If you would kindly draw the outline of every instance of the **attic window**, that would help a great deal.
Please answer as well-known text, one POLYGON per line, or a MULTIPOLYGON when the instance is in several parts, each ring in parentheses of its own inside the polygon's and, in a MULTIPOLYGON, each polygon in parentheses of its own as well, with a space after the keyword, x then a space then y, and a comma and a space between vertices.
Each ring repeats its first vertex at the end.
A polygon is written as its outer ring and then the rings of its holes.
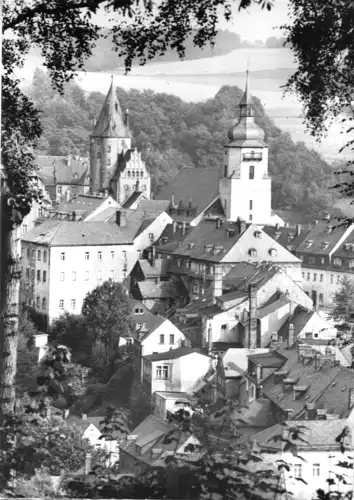
POLYGON ((277 250, 273 248, 272 247, 269 251, 270 256, 272 257, 276 257, 277 255, 277 250))
POLYGON ((341 259, 337 258, 335 258, 333 262, 335 266, 340 267, 342 263, 341 259))
POLYGON ((305 248, 310 248, 312 246, 313 242, 313 240, 307 240, 305 243, 305 248))
POLYGON ((253 248, 251 248, 248 253, 249 253, 250 257, 254 258, 257 257, 257 250, 253 248))
POLYGON ((260 239, 261 237, 261 231, 255 231, 254 233, 254 237, 260 239))
POLYGON ((207 244, 209 245, 205 245, 204 250, 205 248, 205 252, 208 252, 213 249, 213 245, 207 244))
POLYGON ((329 246, 330 242, 326 241, 324 241, 321 246, 322 251, 323 250, 326 250, 329 246))
POLYGON ((288 236, 288 241, 292 241, 295 237, 294 233, 289 233, 288 236))
POLYGON ((326 233, 328 233, 332 232, 333 228, 329 226, 327 226, 325 230, 326 233))
POLYGON ((195 243, 193 242, 192 242, 188 244, 189 249, 193 249, 195 247, 195 243))

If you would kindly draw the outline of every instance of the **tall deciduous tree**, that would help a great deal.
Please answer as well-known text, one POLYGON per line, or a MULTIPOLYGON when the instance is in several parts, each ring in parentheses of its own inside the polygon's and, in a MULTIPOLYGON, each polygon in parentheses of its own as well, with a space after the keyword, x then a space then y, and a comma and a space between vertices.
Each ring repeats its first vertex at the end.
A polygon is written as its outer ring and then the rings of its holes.
POLYGON ((331 312, 331 316, 336 320, 342 320, 347 323, 352 320, 352 316, 354 313, 354 281, 346 276, 342 279, 340 288, 335 292, 333 298, 334 308, 331 312))

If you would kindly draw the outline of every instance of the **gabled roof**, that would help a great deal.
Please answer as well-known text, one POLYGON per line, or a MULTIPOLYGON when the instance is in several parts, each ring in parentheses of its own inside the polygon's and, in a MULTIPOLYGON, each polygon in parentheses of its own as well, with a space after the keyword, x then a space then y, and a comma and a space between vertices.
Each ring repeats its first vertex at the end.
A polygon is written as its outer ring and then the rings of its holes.
POLYGON ((157 361, 177 359, 186 356, 190 354, 196 353, 203 356, 210 357, 202 350, 197 348, 181 347, 176 349, 172 349, 166 352, 144 356, 144 358, 151 362, 157 361))
MULTIPOLYGON (((68 202, 63 202, 58 205, 50 211, 50 214, 67 214, 71 215, 74 211, 78 216, 85 217, 91 214, 107 200, 99 196, 89 195, 79 195, 72 200, 68 202)), ((111 208, 116 210, 116 204, 112 197, 111 200, 108 200, 108 204, 112 203, 115 206, 111 208)))
POLYGON ((119 101, 112 76, 112 81, 98 119, 91 135, 92 137, 127 138, 131 136, 130 132, 124 123, 119 101))
POLYGON ((308 225, 312 224, 314 219, 311 215, 305 212, 298 212, 291 210, 281 210, 277 209, 272 211, 281 218, 285 223, 289 225, 290 228, 295 228, 296 225, 302 225, 302 226, 306 225, 306 230, 308 225))
POLYGON ((281 245, 286 248, 290 247, 295 249, 299 246, 302 241, 306 239, 310 231, 308 230, 301 229, 299 233, 295 229, 288 227, 265 226, 261 229, 267 234, 274 239, 281 245))
POLYGON ((262 348, 253 349, 245 348, 228 348, 222 357, 222 362, 226 379, 227 378, 234 377, 242 377, 245 371, 247 371, 249 355, 250 357, 252 354, 261 353, 267 353, 270 349, 262 348))
POLYGON ((257 314, 260 319, 269 315, 281 308, 289 304, 290 304, 290 300, 288 300, 282 293, 279 297, 275 297, 273 301, 267 303, 266 305, 259 309, 257 314))
POLYGON ((283 366, 287 359, 283 355, 276 351, 267 349, 266 352, 257 352, 253 354, 251 353, 247 358, 256 364, 266 368, 279 368, 283 366))
POLYGON ((179 297, 186 297, 186 289, 182 282, 174 280, 170 280, 168 281, 164 281, 157 284, 153 282, 149 281, 138 282, 136 286, 138 295, 141 295, 142 300, 149 299, 171 299, 179 297))
POLYGON ((71 156, 47 156, 37 155, 35 162, 39 169, 39 176, 42 180, 45 186, 53 186, 57 184, 78 185, 89 185, 89 158, 85 157, 71 156), (54 176, 54 169, 55 171, 55 179, 54 176))
POLYGON ((281 272, 281 268, 276 264, 265 263, 263 264, 255 264, 243 262, 236 264, 223 278, 223 284, 225 288, 228 286, 247 293, 249 284, 254 284, 257 290, 263 286, 274 276, 279 272, 281 272))
POLYGON ((167 271, 168 261, 165 259, 155 259, 153 264, 147 259, 139 259, 137 262, 137 266, 139 266, 145 278, 145 279, 152 278, 158 278, 167 276, 167 271))
POLYGON ((142 327, 137 327, 137 332, 140 332, 138 339, 141 341, 143 340, 159 326, 167 320, 161 316, 154 314, 141 302, 133 299, 129 299, 129 303, 131 307, 132 313, 132 318, 137 325, 142 325, 142 327))
POLYGON ((352 408, 349 408, 349 395, 350 389, 354 389, 354 374, 353 370, 341 366, 341 369, 326 389, 316 401, 316 408, 330 409, 330 412, 337 414, 342 418, 347 417, 352 408))
POLYGON ((296 249, 297 252, 310 254, 329 255, 335 246, 343 236, 347 230, 349 226, 340 226, 334 222, 323 220, 317 223, 309 232, 305 240, 302 241, 296 249), (324 242, 329 244, 324 248, 324 242), (308 247, 306 242, 310 242, 308 247))
MULTIPOLYGON (((155 196, 156 200, 167 200, 171 202, 174 195, 174 201, 176 205, 183 203, 183 206, 188 207, 189 203, 196 209, 196 214, 187 218, 192 220, 203 211, 207 208, 207 207, 218 194, 218 188, 219 172, 217 168, 190 168, 186 167, 181 169, 179 173, 155 196)), ((186 215, 182 219, 187 220, 186 215)), ((171 215, 173 218, 177 213, 171 215)))
POLYGON ((129 209, 140 197, 144 195, 142 191, 134 191, 124 203, 122 207, 122 208, 127 209, 129 209))
POLYGON ((339 258, 348 259, 354 259, 354 236, 354 231, 349 234, 345 240, 333 254, 332 259, 332 260, 337 257, 339 258), (348 244, 353 246, 349 247, 347 247, 348 244))
POLYGON ((317 311, 311 310, 307 310, 301 306, 297 306, 291 318, 286 321, 280 329, 278 333, 278 337, 283 337, 284 340, 288 338, 289 323, 294 326, 294 339, 298 336, 309 321, 316 312, 317 311))
POLYGON ((95 245, 99 246, 106 245, 132 244, 141 225, 141 221, 130 223, 125 227, 120 227, 114 223, 106 223, 87 221, 88 222, 78 221, 79 222, 67 221, 49 220, 36 227, 24 235, 22 240, 27 242, 53 246, 88 246, 95 245))
POLYGON ((185 227, 185 233, 182 232, 182 227, 177 227, 177 223, 174 229, 174 224, 167 224, 159 239, 157 244, 155 245, 158 251, 171 253, 178 248, 180 242, 184 240, 187 236, 194 228, 192 227, 185 227))

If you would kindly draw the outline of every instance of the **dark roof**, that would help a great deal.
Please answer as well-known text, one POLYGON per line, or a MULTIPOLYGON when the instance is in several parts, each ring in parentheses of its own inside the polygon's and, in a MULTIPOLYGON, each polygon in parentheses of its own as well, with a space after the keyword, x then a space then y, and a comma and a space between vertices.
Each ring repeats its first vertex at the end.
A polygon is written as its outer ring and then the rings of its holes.
POLYGON ((273 409, 273 405, 271 401, 267 399, 258 399, 260 400, 255 400, 249 403, 246 408, 243 408, 239 410, 236 410, 232 413, 231 418, 236 423, 237 427, 245 426, 267 428, 273 425, 277 422, 273 409))
POLYGON ((297 235, 297 230, 289 227, 287 227, 264 226, 262 229, 267 234, 274 239, 281 245, 289 250, 296 249, 303 240, 306 239, 308 234, 309 234, 309 230, 302 229, 297 235))
POLYGON ((157 284, 153 282, 149 281, 138 282, 136 286, 142 300, 150 298, 153 299, 171 299, 179 297, 185 297, 187 292, 186 289, 181 281, 173 280, 172 279, 168 281, 163 281, 157 284))
POLYGON ((145 279, 159 277, 165 277, 167 274, 167 269, 168 261, 165 259, 155 259, 153 266, 149 259, 141 259, 137 261, 137 266, 139 266, 141 270, 144 275, 145 279))
POLYGON ((264 395, 276 404, 283 410, 292 409, 291 417, 294 418, 303 412, 306 403, 312 403, 332 382, 341 370, 341 366, 333 366, 332 361, 328 360, 321 361, 321 356, 315 362, 315 359, 309 359, 299 360, 297 345, 296 343, 291 349, 285 349, 282 345, 277 351, 288 359, 281 368, 281 371, 288 371, 287 378, 296 379, 296 386, 309 386, 307 391, 301 394, 297 399, 293 400, 293 390, 284 387, 283 381, 276 379, 272 374, 262 382, 264 395))
POLYGON ((271 352, 255 354, 250 354, 248 357, 249 360, 266 368, 279 368, 285 363, 287 359, 281 354, 276 351, 269 351, 271 352))
POLYGON ((328 409, 332 413, 337 414, 342 418, 347 417, 352 408, 349 409, 349 395, 350 389, 354 389, 354 374, 353 370, 343 367, 342 368, 326 389, 316 401, 316 407, 319 408, 328 409))
POLYGON ((297 306, 291 318, 286 321, 280 329, 278 333, 278 337, 283 337, 284 340, 288 338, 289 323, 294 326, 294 335, 296 339, 298 336, 314 314, 317 312, 305 309, 301 306, 297 306))
POLYGON ((347 229, 347 226, 342 226, 338 227, 338 224, 328 221, 321 220, 309 232, 305 240, 302 241, 297 248, 296 251, 302 253, 325 255, 329 255, 335 246, 343 236, 347 229), (311 241, 313 243, 306 249, 306 243, 311 241), (328 246, 325 248, 322 246, 324 242, 328 242, 328 246))
MULTIPOLYGON (((86 217, 94 212, 105 200, 104 198, 96 196, 90 195, 79 195, 72 200, 68 202, 63 202, 58 205, 50 211, 50 214, 67 214, 71 215, 74 211, 77 216, 86 217)), ((112 203, 115 206, 111 208, 115 210, 116 205, 113 199, 108 201, 108 204, 112 203)))
POLYGON ((106 223, 87 221, 88 222, 78 221, 79 222, 67 221, 50 220, 43 223, 27 233, 23 236, 22 240, 28 242, 53 246, 78 246, 95 245, 99 246, 106 245, 132 244, 141 225, 141 221, 129 222, 126 227, 120 227, 114 223, 106 223))
POLYGON ((279 216, 283 221, 291 227, 295 227, 297 225, 309 225, 313 223, 313 217, 306 212, 298 212, 291 210, 281 210, 277 209, 273 210, 275 214, 279 216))
MULTIPOLYGON (((196 209, 195 215, 187 218, 192 219, 194 218, 207 208, 207 207, 218 194, 219 169, 215 168, 190 168, 186 167, 181 169, 179 173, 156 195, 156 200, 167 200, 171 201, 173 196, 176 205, 183 203, 183 206, 188 207, 190 203, 192 207, 196 209)), ((170 214, 173 219, 178 215, 176 212, 170 214)), ((186 220, 185 215, 182 219, 186 220)))
POLYGON ((223 284, 225 288, 228 286, 244 292, 248 291, 248 285, 252 284, 256 285, 256 289, 258 289, 265 285, 271 278, 281 270, 276 264, 264 263, 266 264, 255 264, 242 262, 236 264, 223 278, 223 284))
POLYGON ((120 104, 118 99, 115 85, 112 77, 112 81, 104 103, 98 119, 91 135, 93 137, 106 137, 113 138, 117 137, 124 138, 130 137, 131 135, 127 127, 125 126, 121 111, 120 104))
POLYGON ((128 209, 143 195, 143 192, 139 191, 134 191, 124 203, 121 208, 128 209))
POLYGON ((347 237, 344 241, 333 254, 332 256, 332 260, 337 257, 339 258, 350 259, 354 259, 354 246, 352 247, 347 247, 348 244, 353 245, 354 245, 354 231, 347 236, 347 237))
MULTIPOLYGON (((82 418, 82 416, 75 415, 70 413, 66 420, 68 423, 76 425, 82 429, 84 433, 88 427, 92 424, 99 430, 101 430, 102 426, 101 422, 104 420, 105 416, 91 416, 87 415, 86 418, 82 418)), ((122 433, 118 430, 114 430, 112 436, 117 439, 118 438, 123 438, 127 435, 124 433, 122 433)))
POLYGON ((175 359, 185 356, 190 354, 197 353, 204 356, 209 356, 202 350, 197 348, 181 347, 176 349, 172 349, 166 352, 144 356, 144 358, 151 362, 155 361, 175 359))
POLYGON ((141 328, 136 329, 140 331, 139 340, 141 341, 145 339, 149 334, 165 321, 165 318, 158 315, 154 314, 141 302, 137 300, 133 299, 129 299, 129 303, 131 307, 132 313, 132 318, 136 324, 143 325, 141 328))
POLYGON ((258 318, 262 318, 269 315, 288 304, 290 304, 290 300, 288 300, 282 293, 279 297, 278 294, 275 294, 272 301, 268 301, 267 304, 258 309, 258 318))
MULTIPOLYGON (((42 179, 45 186, 54 186, 57 184, 80 185, 89 185, 89 158, 85 157, 71 156, 44 156, 40 155, 36 157, 35 163, 39 168, 39 177, 42 179), (54 176, 54 168, 55 170, 55 179, 54 176)), ((54 193, 50 193, 52 197, 54 193)), ((45 188, 49 191, 48 187, 45 188)))
POLYGON ((166 212, 170 204, 170 200, 154 200, 142 199, 139 203, 139 209, 142 210, 149 212, 166 212))
POLYGON ((183 233, 182 225, 179 226, 181 227, 177 227, 177 224, 167 224, 159 239, 157 244, 155 245, 159 252, 166 252, 170 253, 174 251, 179 245, 180 241, 183 241, 187 236, 195 227, 186 226, 184 235, 183 233))

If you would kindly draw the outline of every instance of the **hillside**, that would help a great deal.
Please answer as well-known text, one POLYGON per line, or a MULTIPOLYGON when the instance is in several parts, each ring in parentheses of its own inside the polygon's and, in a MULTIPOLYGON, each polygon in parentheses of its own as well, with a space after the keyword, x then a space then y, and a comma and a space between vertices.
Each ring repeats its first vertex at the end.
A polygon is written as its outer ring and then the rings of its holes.
MULTIPOLYGON (((143 156, 152 174, 153 188, 155 192, 177 173, 183 167, 219 167, 228 130, 237 116, 238 105, 242 92, 238 87, 223 86, 213 99, 197 103, 187 103, 173 95, 155 93, 149 90, 142 91, 117 89, 122 108, 129 108, 131 126, 136 146, 143 152, 143 156)), ((269 144, 269 168, 273 181, 273 207, 300 210, 316 214, 320 211, 330 209, 333 203, 332 192, 327 189, 333 182, 332 175, 333 167, 315 151, 307 148, 303 142, 295 143, 287 133, 283 133, 267 116, 260 101, 254 97, 256 121, 266 132, 266 139, 269 144)), ((60 97, 51 89, 49 81, 43 72, 36 70, 29 92, 42 113, 42 119, 44 134, 38 148, 40 154, 57 155, 76 154, 87 155, 89 150, 89 137, 93 121, 98 115, 105 96, 97 92, 86 96, 82 89, 75 84, 70 84, 67 88, 65 97, 60 97)))

